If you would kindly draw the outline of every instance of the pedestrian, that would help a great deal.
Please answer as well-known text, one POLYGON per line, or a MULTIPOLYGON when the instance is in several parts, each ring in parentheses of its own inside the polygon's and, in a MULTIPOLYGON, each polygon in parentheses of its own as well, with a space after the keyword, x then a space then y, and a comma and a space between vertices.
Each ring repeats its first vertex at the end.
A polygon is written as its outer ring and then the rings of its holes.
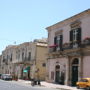
POLYGON ((41 85, 41 81, 39 80, 38 80, 38 85, 42 86, 41 85))
POLYGON ((34 79, 31 80, 31 85, 34 86, 35 84, 34 79))

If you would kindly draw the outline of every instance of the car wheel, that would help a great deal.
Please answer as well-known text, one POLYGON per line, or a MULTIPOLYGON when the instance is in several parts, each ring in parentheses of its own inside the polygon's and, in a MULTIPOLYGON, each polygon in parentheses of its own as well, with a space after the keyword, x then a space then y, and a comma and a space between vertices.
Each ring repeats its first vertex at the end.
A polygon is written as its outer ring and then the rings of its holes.
POLYGON ((77 89, 81 89, 80 88, 77 84, 77 89))
POLYGON ((90 89, 89 85, 86 89, 86 90, 90 90, 90 89))

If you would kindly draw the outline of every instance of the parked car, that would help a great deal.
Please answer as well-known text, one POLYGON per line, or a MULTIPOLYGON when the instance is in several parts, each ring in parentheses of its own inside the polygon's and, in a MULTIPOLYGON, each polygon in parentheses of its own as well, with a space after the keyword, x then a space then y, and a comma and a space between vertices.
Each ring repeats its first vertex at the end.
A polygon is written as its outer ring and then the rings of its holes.
POLYGON ((90 90, 90 78, 84 78, 82 79, 76 83, 78 89, 81 88, 88 90, 90 90))
POLYGON ((2 74, 1 77, 2 80, 12 80, 12 76, 9 74, 2 74))
POLYGON ((0 74, 0 80, 2 75, 3 74, 0 74))

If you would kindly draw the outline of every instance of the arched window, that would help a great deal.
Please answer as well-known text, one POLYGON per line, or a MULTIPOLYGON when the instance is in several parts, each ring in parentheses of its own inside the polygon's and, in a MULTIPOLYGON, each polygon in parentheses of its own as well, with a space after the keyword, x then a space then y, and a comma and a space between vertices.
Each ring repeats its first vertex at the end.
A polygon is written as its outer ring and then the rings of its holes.
POLYGON ((58 65, 57 64, 56 69, 60 69, 60 66, 58 65))
POLYGON ((75 64, 79 64, 79 62, 78 58, 75 58, 72 63, 72 65, 75 64))

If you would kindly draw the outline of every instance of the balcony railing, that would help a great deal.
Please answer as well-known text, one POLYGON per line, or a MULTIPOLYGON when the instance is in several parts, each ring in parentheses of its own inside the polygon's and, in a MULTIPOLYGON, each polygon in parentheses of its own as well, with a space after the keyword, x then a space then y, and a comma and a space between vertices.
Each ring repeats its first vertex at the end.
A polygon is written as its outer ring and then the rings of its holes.
POLYGON ((26 61, 30 61, 32 59, 29 57, 25 57, 21 60, 25 62, 26 61))
POLYGON ((54 46, 53 48, 49 48, 49 53, 54 52, 56 51, 54 46))
POLYGON ((50 46, 49 47, 49 53, 54 52, 56 51, 56 47, 59 45, 52 45, 50 46))
MULTIPOLYGON (((67 43, 63 44, 62 48, 64 52, 64 50, 66 50, 78 48, 84 48, 88 46, 90 46, 90 40, 84 40, 80 43, 81 42, 77 43, 79 42, 75 43, 78 45, 74 46, 74 42, 73 44, 71 43, 67 43)), ((54 47, 49 47, 49 53, 54 52, 58 51, 57 50, 55 45, 54 47)), ((60 51, 62 51, 61 49, 60 51)))
POLYGON ((90 40, 85 40, 81 43, 81 47, 84 48, 87 46, 90 46, 90 40))
MULTIPOLYGON (((74 48, 84 48, 88 46, 90 46, 90 41, 85 42, 87 41, 82 42, 84 41, 80 42, 82 43, 77 43, 77 46, 74 48)), ((63 47, 63 50, 70 49, 74 49, 73 44, 70 44, 65 47, 63 47)))

